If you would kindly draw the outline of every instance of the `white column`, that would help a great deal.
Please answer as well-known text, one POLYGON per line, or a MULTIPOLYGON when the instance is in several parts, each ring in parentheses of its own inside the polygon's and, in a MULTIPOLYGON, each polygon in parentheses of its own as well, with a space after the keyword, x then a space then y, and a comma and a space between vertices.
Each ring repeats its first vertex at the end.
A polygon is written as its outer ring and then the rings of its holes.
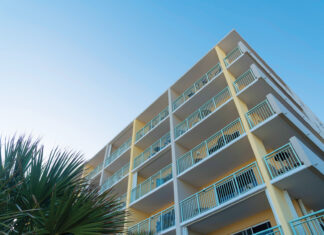
POLYGON ((105 163, 105 162, 107 158, 110 154, 111 150, 111 144, 107 144, 105 150, 105 154, 103 162, 103 165, 101 173, 99 185, 101 186, 103 182, 104 173, 105 163))
POLYGON ((268 189, 265 190, 267 198, 273 213, 275 220, 277 225, 280 225, 280 221, 276 210, 274 206, 271 198, 269 194, 268 189))
POLYGON ((180 212, 179 203, 178 184, 177 174, 176 163, 175 142, 173 141, 175 140, 174 127, 173 123, 174 123, 173 117, 172 106, 172 97, 171 90, 169 87, 168 91, 169 109, 170 128, 171 146, 172 166, 172 173, 174 181, 173 180, 174 198, 174 202, 175 218, 176 234, 179 235, 183 234, 181 230, 180 223, 180 212))

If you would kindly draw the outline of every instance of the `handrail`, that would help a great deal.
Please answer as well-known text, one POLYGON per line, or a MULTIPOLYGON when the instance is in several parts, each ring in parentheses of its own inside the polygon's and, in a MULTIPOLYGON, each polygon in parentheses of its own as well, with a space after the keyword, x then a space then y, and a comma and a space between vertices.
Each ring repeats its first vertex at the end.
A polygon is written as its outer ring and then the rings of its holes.
POLYGON ((235 60, 242 54, 243 54, 243 53, 240 47, 238 45, 237 47, 233 49, 233 50, 228 53, 224 59, 225 66, 228 66, 229 65, 235 60))
POLYGON ((102 170, 103 164, 102 162, 101 164, 100 164, 89 173, 86 177, 87 180, 89 180, 93 178, 95 176, 102 170))
POLYGON ((266 99, 248 111, 245 115, 251 129, 253 128, 267 119, 274 115, 275 113, 270 104, 268 100, 266 99))
POLYGON ((188 197, 180 202, 181 218, 182 222, 187 220, 209 210, 218 206, 232 199, 237 197, 242 194, 247 192, 254 188, 263 183, 263 180, 256 162, 250 164, 211 185, 196 193, 188 197))
POLYGON ((240 118, 238 118, 204 141, 195 147, 194 148, 177 159, 177 173, 179 174, 196 164, 203 159, 208 156, 212 154, 228 144, 241 135, 245 132, 240 118))
POLYGON ((283 235, 283 233, 282 229, 280 225, 279 225, 277 226, 276 226, 269 228, 265 230, 259 231, 261 232, 253 233, 253 235, 283 235))
POLYGON ((218 75, 221 73, 222 69, 219 63, 218 63, 213 67, 205 74, 191 86, 187 89, 178 97, 172 102, 172 109, 173 111, 177 109, 179 107, 186 101, 189 99, 197 92, 203 87, 206 85, 218 75))
POLYGON ((238 77, 233 83, 235 89, 237 93, 246 87, 254 81, 256 80, 256 77, 252 70, 253 69, 248 69, 248 70, 238 77))
POLYGON ((169 165, 165 167, 138 185, 134 188, 132 189, 131 196, 131 202, 135 201, 155 189, 163 185, 167 182, 172 179, 172 164, 169 164, 169 165))
POLYGON ((122 209, 124 209, 126 206, 127 193, 124 193, 124 194, 117 198, 117 200, 119 200, 122 205, 122 209))
POLYGON ((105 167, 106 167, 113 161, 123 154, 123 153, 127 151, 131 145, 131 138, 129 138, 126 142, 122 144, 119 148, 109 155, 107 157, 105 161, 105 167))
POLYGON ((324 234, 324 209, 321 209, 321 210, 308 214, 293 220, 289 222, 294 235, 305 234, 324 234))
POLYGON ((136 133, 136 137, 135 140, 136 142, 144 136, 152 129, 156 126, 169 115, 169 113, 168 106, 164 109, 157 115, 151 120, 141 129, 136 133))
POLYGON ((272 179, 287 172, 299 167, 303 165, 303 163, 299 158, 291 144, 290 143, 283 146, 264 156, 264 160, 268 169, 268 171, 272 179))
POLYGON ((173 227, 175 224, 175 217, 174 206, 172 206, 140 222, 128 229, 129 234, 133 234, 149 232, 156 234, 169 228, 173 227))
POLYGON ((106 190, 111 187, 117 182, 129 173, 129 169, 130 163, 128 162, 111 176, 102 184, 101 189, 100 191, 102 192, 106 190))
POLYGON ((227 87, 224 89, 215 96, 209 100, 194 112, 188 116, 185 120, 178 124, 175 128, 175 138, 177 138, 185 133, 199 122, 204 119, 212 113, 219 107, 232 97, 229 88, 227 87))
POLYGON ((140 154, 134 158, 134 165, 133 169, 135 169, 136 168, 147 160, 154 156, 168 145, 171 141, 170 136, 170 132, 169 132, 166 134, 150 146, 147 148, 140 154))

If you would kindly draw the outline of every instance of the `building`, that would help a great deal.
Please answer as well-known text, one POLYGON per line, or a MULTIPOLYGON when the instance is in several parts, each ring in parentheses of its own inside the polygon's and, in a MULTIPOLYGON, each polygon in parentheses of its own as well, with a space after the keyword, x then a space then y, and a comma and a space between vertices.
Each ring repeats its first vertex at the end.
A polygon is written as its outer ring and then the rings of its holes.
POLYGON ((324 234, 324 147, 323 143, 324 125, 302 102, 236 31, 232 31, 224 38, 197 63, 91 159, 87 163, 87 178, 100 185, 102 191, 112 187, 130 211, 133 223, 128 228, 129 232, 150 231, 161 234, 260 234, 260 230, 268 234, 324 234))

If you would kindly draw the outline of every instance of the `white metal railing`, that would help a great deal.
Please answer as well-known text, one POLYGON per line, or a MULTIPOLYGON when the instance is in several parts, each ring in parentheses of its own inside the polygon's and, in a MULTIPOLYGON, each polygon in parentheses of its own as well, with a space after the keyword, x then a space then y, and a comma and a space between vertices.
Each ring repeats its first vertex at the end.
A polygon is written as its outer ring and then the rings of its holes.
POLYGON ((323 235, 324 233, 324 209, 321 209, 321 210, 311 213, 291 221, 290 220, 290 225, 294 234, 295 235, 323 235))
POLYGON ((102 162, 101 164, 100 164, 89 173, 86 177, 87 180, 89 180, 93 178, 95 176, 102 170, 103 164, 102 162))
POLYGON ((245 72, 236 79, 233 84, 236 91, 236 93, 237 93, 246 87, 254 81, 256 80, 256 77, 252 70, 253 69, 249 69, 249 70, 245 72))
POLYGON ((130 148, 131 144, 131 138, 129 138, 126 142, 122 144, 119 148, 108 156, 107 157, 105 161, 105 167, 109 165, 109 164, 120 156, 130 148))
POLYGON ((117 200, 119 200, 120 201, 122 205, 122 209, 126 208, 126 205, 127 193, 124 194, 117 198, 117 200))
POLYGON ((270 102, 266 99, 248 111, 245 115, 251 129, 261 123, 276 113, 274 111, 269 103, 270 102))
POLYGON ((268 169, 270 175, 272 179, 287 172, 299 167, 303 165, 303 163, 299 158, 292 146, 291 144, 287 144, 283 146, 270 153, 265 156, 264 155, 264 160, 268 169))
POLYGON ((227 54, 227 55, 224 59, 225 66, 228 66, 229 65, 234 61, 242 54, 243 54, 243 53, 239 46, 237 46, 237 47, 232 50, 232 51, 227 54))
POLYGON ((117 171, 111 176, 102 184, 101 189, 100 191, 103 192, 111 187, 117 182, 120 180, 129 173, 129 169, 130 163, 128 162, 121 168, 117 171))
POLYGON ((136 133, 136 138, 135 140, 137 141, 147 134, 148 132, 156 126, 169 115, 168 106, 163 110, 156 116, 151 120, 141 129, 136 133))
POLYGON ((185 133, 199 122, 204 119, 212 113, 219 107, 232 97, 229 88, 227 87, 224 89, 211 99, 204 104, 197 110, 188 116, 185 120, 178 124, 175 128, 175 137, 177 138, 185 133))
POLYGON ((186 153, 177 159, 177 173, 179 174, 196 164, 200 162, 201 160, 217 151, 231 142, 240 136, 245 132, 240 117, 234 121, 226 126, 215 134, 195 147, 190 151, 186 153))
POLYGON ((192 195, 185 199, 180 202, 181 220, 185 221, 200 214, 218 206, 240 195, 249 191, 264 182, 262 178, 258 167, 255 162, 226 177, 212 185, 192 195))
POLYGON ((161 138, 149 147, 146 149, 140 154, 134 158, 134 165, 133 169, 137 168, 140 165, 149 159, 154 156, 168 145, 171 141, 170 137, 170 133, 169 132, 166 134, 161 138))
POLYGON ((144 220, 128 229, 129 234, 133 234, 146 233, 152 232, 153 234, 157 234, 161 232, 174 226, 175 226, 175 217, 174 206, 172 206, 156 214, 145 220, 144 220))
POLYGON ((172 102, 172 109, 173 111, 177 109, 179 107, 186 101, 192 97, 197 92, 203 87, 210 81, 214 79, 217 75, 221 73, 222 70, 220 65, 219 63, 213 67, 190 87, 180 95, 177 99, 172 102))
POLYGON ((131 196, 131 202, 135 201, 155 189, 161 186, 167 182, 172 179, 172 163, 164 168, 147 179, 143 182, 132 189, 131 196))

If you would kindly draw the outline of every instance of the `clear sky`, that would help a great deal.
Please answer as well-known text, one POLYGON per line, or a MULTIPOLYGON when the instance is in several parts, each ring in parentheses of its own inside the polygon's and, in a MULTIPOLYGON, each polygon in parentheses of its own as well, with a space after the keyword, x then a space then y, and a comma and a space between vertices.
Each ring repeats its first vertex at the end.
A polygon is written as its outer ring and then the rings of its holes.
POLYGON ((324 115, 324 1, 293 1, 210 1, 206 0, 184 1, 167 0, 155 1, 116 1, 8 1, 0 1, 0 108, 0 135, 5 136, 26 133, 43 139, 43 143, 50 147, 56 145, 82 151, 88 159, 117 134, 215 45, 223 37, 232 29, 236 29, 260 55, 269 64, 315 113, 323 121, 324 115))

